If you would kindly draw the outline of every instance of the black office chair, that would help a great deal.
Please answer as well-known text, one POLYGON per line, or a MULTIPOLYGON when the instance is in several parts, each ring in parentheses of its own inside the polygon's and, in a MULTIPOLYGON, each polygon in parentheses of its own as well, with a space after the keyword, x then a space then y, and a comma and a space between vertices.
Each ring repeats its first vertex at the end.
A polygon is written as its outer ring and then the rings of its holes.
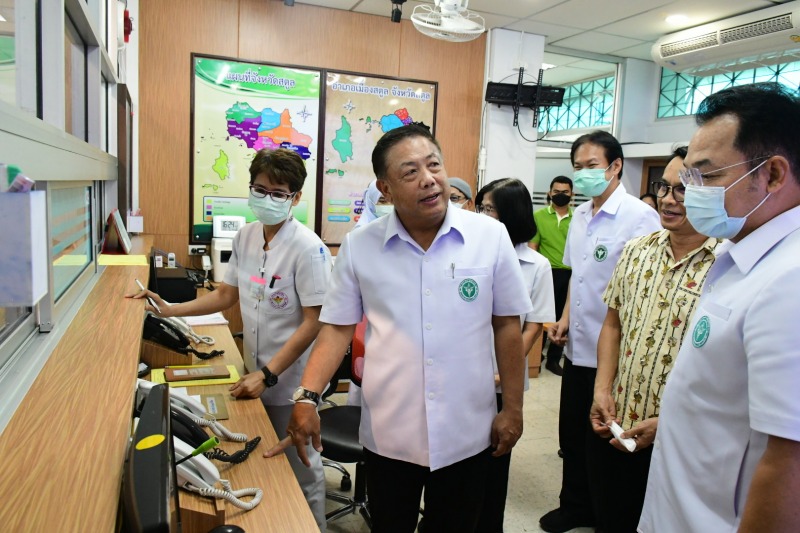
MULTIPOLYGON (((326 514, 326 521, 330 522, 348 514, 359 512, 371 530, 372 522, 368 506, 364 452, 359 440, 359 429, 361 413, 361 406, 339 406, 334 404, 319 411, 321 432, 323 465, 336 469, 343 474, 341 485, 342 491, 349 491, 352 485, 349 473, 340 463, 356 463, 354 494, 352 498, 344 494, 328 491, 325 497, 345 505, 326 514)), ((333 404, 326 399, 334 392, 339 380, 351 378, 350 365, 350 349, 348 353, 331 381, 327 391, 323 395, 326 404, 333 404)))
POLYGON ((326 521, 330 522, 348 514, 359 512, 371 530, 372 521, 368 505, 366 478, 366 466, 363 448, 358 439, 361 411, 360 406, 335 406, 320 411, 321 437, 323 448, 322 457, 340 463, 356 463, 354 494, 352 498, 344 494, 328 491, 326 497, 334 501, 345 504, 341 507, 326 514, 326 521))

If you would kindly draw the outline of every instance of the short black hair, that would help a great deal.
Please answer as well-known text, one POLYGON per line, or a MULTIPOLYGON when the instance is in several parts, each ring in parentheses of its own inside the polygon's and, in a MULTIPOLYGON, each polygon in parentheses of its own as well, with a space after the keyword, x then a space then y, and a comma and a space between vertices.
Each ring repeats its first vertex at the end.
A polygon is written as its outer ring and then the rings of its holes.
POLYGON ((646 192, 648 193, 645 193, 640 196, 640 200, 644 200, 646 198, 650 198, 657 206, 657 201, 658 199, 656 195, 652 193, 646 192))
MULTIPOLYGON (((695 117, 697 125, 701 126, 714 119, 723 115, 734 115, 738 120, 738 129, 734 142, 734 148, 745 156, 745 161, 780 154, 788 160, 793 175, 800 183, 800 130, 796 127, 800 122, 800 99, 797 92, 775 82, 762 82, 727 88, 709 96, 701 102, 695 117)), ((761 161, 754 161, 749 164, 751 169, 761 161)))
POLYGON ((585 144, 593 144, 602 147, 607 163, 610 164, 618 158, 621 163, 620 171, 617 177, 621 179, 624 162, 624 157, 622 148, 620 143, 614 136, 607 132, 602 130, 597 130, 581 136, 573 142, 570 155, 571 163, 574 164, 575 154, 579 147, 585 144))
POLYGON ((537 228, 533 216, 533 207, 530 194, 524 183, 517 179, 511 178, 504 178, 485 185, 476 195, 476 205, 481 205, 486 193, 491 192, 494 205, 499 219, 506 227, 512 242, 515 246, 519 244, 529 242, 537 234, 537 228))
POLYGON ((569 186, 570 190, 574 189, 573 188, 573 184, 572 180, 568 177, 562 175, 557 177, 553 178, 550 184, 549 190, 552 190, 554 184, 559 183, 564 184, 569 186))
POLYGON ((264 173, 275 183, 287 185, 292 193, 302 190, 307 174, 305 165, 300 155, 290 149, 280 148, 274 150, 262 149, 257 152, 249 168, 251 186, 260 174, 264 173))
POLYGON ((669 157, 667 163, 671 162, 671 161, 677 157, 681 158, 682 160, 686 159, 688 152, 688 146, 678 146, 673 149, 672 153, 669 157))
POLYGON ((422 123, 412 123, 391 130, 385 133, 378 141, 372 153, 372 161, 373 171, 377 179, 385 179, 387 168, 386 158, 389 150, 394 146, 403 140, 414 137, 422 137, 428 140, 435 145, 442 160, 441 148, 438 142, 431 133, 429 128, 422 123))

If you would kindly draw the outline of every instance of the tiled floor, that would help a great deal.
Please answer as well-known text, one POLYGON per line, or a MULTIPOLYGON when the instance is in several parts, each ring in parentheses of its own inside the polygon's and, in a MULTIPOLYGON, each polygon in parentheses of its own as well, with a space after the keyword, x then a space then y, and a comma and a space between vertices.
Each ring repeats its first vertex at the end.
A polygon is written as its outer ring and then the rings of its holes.
MULTIPOLYGON (((557 456, 558 444, 558 409, 561 378, 545 370, 538 379, 531 379, 529 391, 525 393, 524 418, 524 434, 513 451, 505 519, 505 533, 541 532, 538 522, 542 515, 558 506, 558 496, 561 484, 561 459, 557 456)), ((360 515, 348 515, 329 524, 328 531, 332 533, 365 533, 369 531, 360 515)), ((338 491, 341 475, 326 467, 328 489, 338 491)), ((344 395, 335 395, 332 399, 341 405, 346 402, 344 395)), ((594 531, 590 528, 578 528, 574 533, 586 533, 594 531)), ((335 509, 338 505, 328 500, 328 510, 335 509)), ((344 465, 353 473, 353 465, 344 465)))

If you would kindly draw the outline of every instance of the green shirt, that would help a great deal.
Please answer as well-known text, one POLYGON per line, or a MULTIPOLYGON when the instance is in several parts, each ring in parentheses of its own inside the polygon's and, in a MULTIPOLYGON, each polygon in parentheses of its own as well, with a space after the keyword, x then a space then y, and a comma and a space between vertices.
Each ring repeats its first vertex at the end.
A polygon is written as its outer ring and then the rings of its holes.
POLYGON ((534 211, 534 218, 537 228, 537 233, 531 242, 535 243, 539 245, 538 251, 549 260, 553 269, 570 269, 563 262, 563 257, 569 226, 572 219, 573 209, 570 207, 567 215, 559 221, 557 212, 550 206, 534 211))

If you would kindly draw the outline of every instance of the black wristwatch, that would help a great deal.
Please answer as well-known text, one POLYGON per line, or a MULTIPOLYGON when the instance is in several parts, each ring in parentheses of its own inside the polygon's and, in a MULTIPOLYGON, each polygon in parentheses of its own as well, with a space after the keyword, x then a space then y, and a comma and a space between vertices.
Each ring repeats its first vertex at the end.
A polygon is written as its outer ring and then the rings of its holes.
POLYGON ((310 400, 312 402, 318 407, 321 402, 320 394, 317 393, 304 388, 305 387, 300 386, 293 392, 292 400, 296 403, 310 400))
POLYGON ((274 375, 265 365, 261 370, 264 375, 264 379, 263 380, 266 387, 269 388, 275 386, 278 382, 278 377, 275 373, 274 375))

